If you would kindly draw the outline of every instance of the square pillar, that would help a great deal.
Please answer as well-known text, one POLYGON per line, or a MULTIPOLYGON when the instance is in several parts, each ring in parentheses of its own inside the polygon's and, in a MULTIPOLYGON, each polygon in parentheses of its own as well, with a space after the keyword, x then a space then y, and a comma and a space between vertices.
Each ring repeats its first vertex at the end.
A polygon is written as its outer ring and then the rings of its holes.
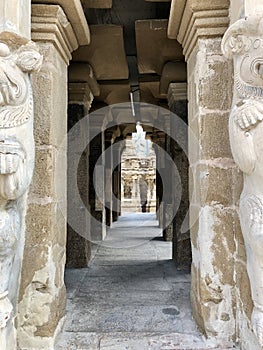
POLYGON ((230 2, 226 0, 207 2, 196 0, 187 0, 177 37, 183 48, 187 63, 188 79, 188 110, 189 132, 188 139, 190 167, 190 171, 193 175, 190 179, 190 219, 192 254, 193 258, 192 267, 192 278, 191 297, 193 309, 193 314, 199 326, 207 336, 214 336, 223 340, 235 340, 236 334, 235 262, 236 246, 235 242, 236 222, 238 223, 237 204, 242 182, 242 177, 232 158, 228 134, 228 119, 232 101, 233 73, 232 66, 224 57, 221 50, 221 43, 222 37, 229 24, 229 8, 230 2))
MULTIPOLYGON (((188 108, 187 91, 187 83, 170 83, 168 90, 168 102, 169 108, 173 114, 171 118, 171 136, 172 136, 170 148, 170 153, 178 171, 181 183, 181 196, 180 205, 174 217, 173 223, 173 258, 178 267, 189 268, 192 260, 191 249, 188 210, 189 212, 189 164, 187 150, 186 146, 185 152, 180 145, 175 141, 178 137, 176 127, 176 122, 175 118, 181 118, 187 125, 188 121, 188 113, 187 106, 188 108)), ((187 135, 184 142, 187 146, 187 135)), ((175 184, 173 183, 172 188, 176 188, 175 184)))
POLYGON ((105 161, 103 153, 105 148, 103 126, 105 115, 98 110, 92 113, 89 123, 89 131, 90 149, 91 151, 89 157, 89 203, 91 223, 91 241, 97 243, 105 239, 106 235, 106 213, 104 204, 105 202, 105 161))
MULTIPOLYGON (((68 161, 68 214, 67 237, 67 259, 66 266, 70 268, 78 268, 87 267, 91 258, 90 226, 89 203, 89 157, 90 153, 89 140, 88 115, 94 96, 94 89, 91 89, 90 84, 93 74, 91 67, 85 63, 72 63, 69 68, 69 84, 68 127, 70 135, 74 134, 77 139, 81 149, 81 157, 75 157, 74 152, 68 154, 74 155, 68 161), (77 217, 78 222, 81 223, 81 230, 79 233, 78 227, 74 227, 75 219, 71 220, 72 217, 77 217), (75 175, 77 172, 77 188, 74 187, 75 175)), ((72 144, 67 147, 75 147, 72 144)))
MULTIPOLYGON (((19 302, 18 326, 19 346, 23 349, 49 349, 53 348, 56 335, 61 328, 65 311, 66 293, 64 282, 64 268, 66 255, 67 189, 67 160, 66 156, 67 118, 67 73, 71 52, 78 47, 78 38, 62 8, 57 5, 32 5, 32 39, 36 42, 43 57, 43 64, 40 70, 32 79, 34 93, 36 158, 34 175, 28 199, 28 213, 26 219, 27 230, 19 302)), ((73 14, 76 5, 75 1, 72 10, 73 14)))

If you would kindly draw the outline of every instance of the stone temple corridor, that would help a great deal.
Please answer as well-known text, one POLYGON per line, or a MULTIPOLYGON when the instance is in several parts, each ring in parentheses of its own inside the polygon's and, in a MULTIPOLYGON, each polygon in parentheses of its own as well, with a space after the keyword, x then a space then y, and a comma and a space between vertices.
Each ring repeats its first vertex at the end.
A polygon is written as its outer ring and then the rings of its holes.
POLYGON ((66 274, 67 298, 67 315, 63 333, 59 338, 56 350, 64 349, 71 350, 126 350, 211 349, 229 349, 231 345, 221 343, 219 348, 214 341, 206 341, 198 331, 191 315, 190 296, 190 274, 186 271, 177 270, 172 260, 172 242, 163 241, 155 214, 149 213, 133 213, 122 216, 109 230, 106 240, 99 246, 93 248, 93 258, 89 268, 77 269, 67 269, 66 274))

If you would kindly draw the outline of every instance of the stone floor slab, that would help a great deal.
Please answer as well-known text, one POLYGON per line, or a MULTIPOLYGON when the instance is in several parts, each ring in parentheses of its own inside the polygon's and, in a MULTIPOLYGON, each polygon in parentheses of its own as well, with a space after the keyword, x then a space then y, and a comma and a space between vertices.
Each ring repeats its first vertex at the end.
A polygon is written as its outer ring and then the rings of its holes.
POLYGON ((190 294, 190 273, 183 271, 178 271, 172 260, 172 243, 160 240, 161 231, 158 227, 153 214, 133 214, 121 218, 108 232, 107 238, 103 244, 93 247, 94 257, 89 268, 67 270, 65 277, 68 295, 67 314, 64 330, 58 341, 56 350, 64 349, 69 350, 174 350, 229 349, 232 344, 218 344, 204 339, 197 329, 191 315, 190 294))

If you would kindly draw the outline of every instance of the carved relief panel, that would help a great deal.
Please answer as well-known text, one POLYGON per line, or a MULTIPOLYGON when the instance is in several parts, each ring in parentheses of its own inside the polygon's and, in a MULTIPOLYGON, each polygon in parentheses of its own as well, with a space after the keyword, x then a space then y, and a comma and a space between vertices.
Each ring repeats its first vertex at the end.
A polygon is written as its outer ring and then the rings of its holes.
POLYGON ((250 280, 252 296, 254 307, 251 321, 253 330, 261 346, 263 346, 263 232, 263 122, 263 20, 261 16, 252 16, 236 22, 229 28, 225 34, 222 45, 225 56, 234 60, 234 76, 235 86, 234 101, 229 121, 229 130, 232 153, 236 162, 244 174, 244 186, 240 201, 240 220, 246 248, 247 258, 247 269, 250 280))
MULTIPOLYGON (((24 198, 31 181, 34 167, 33 113, 33 99, 29 74, 30 73, 40 68, 42 62, 42 58, 33 42, 27 40, 10 33, 0 34, 0 277, 0 332, 1 344, 5 343, 1 329, 4 329, 9 323, 9 319, 13 317, 14 301, 9 296, 10 279, 12 273, 12 279, 19 275, 20 264, 13 266, 18 248, 21 250, 21 245, 23 245, 23 233, 25 209, 25 203, 24 198)), ((13 297, 17 295, 17 291, 12 291, 13 297)), ((10 327, 13 327, 11 320, 10 327)))

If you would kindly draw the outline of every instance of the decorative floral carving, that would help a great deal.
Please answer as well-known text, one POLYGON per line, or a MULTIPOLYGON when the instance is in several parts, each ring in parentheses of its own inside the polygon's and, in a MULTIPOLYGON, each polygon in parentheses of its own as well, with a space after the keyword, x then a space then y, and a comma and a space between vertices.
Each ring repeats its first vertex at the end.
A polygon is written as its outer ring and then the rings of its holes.
POLYGON ((258 339, 259 343, 263 347, 263 267, 263 150, 262 140, 263 136, 263 41, 263 20, 261 16, 251 16, 251 17, 239 20, 230 27, 225 34, 222 44, 222 48, 225 56, 234 60, 235 80, 235 85, 234 104, 230 115, 229 124, 229 128, 231 147, 234 158, 236 162, 244 173, 244 185, 240 201, 240 220, 247 253, 247 269, 250 280, 252 296, 254 307, 251 321, 253 330, 258 339))
POLYGON ((41 55, 36 50, 35 46, 31 41, 25 45, 21 46, 18 50, 11 52, 8 46, 4 43, 0 43, 0 108, 1 106, 0 115, 0 128, 5 128, 18 126, 28 121, 33 111, 33 105, 31 87, 28 74, 39 69, 41 65, 42 61, 41 55))

